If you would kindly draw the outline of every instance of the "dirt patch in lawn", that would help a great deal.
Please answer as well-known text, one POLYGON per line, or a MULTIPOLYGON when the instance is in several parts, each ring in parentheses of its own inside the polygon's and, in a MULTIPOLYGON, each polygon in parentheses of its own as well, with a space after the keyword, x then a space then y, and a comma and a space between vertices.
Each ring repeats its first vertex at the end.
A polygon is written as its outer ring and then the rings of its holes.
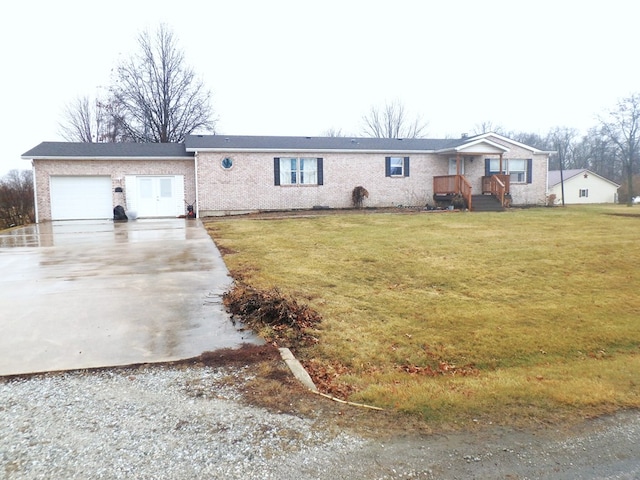
MULTIPOLYGON (((237 375, 228 377, 234 382, 233 386, 241 392, 243 401, 248 404, 261 407, 273 412, 284 413, 314 419, 322 428, 348 430, 368 438, 387 438, 412 432, 412 434, 427 434, 435 432, 434 427, 414 416, 403 414, 396 411, 378 411, 337 402, 312 392, 303 386, 293 375, 281 357, 277 347, 267 344, 261 346, 247 344, 237 349, 224 349, 205 353, 192 359, 170 363, 166 366, 198 366, 244 368, 246 373, 239 382, 237 375)), ((330 383, 327 379, 318 379, 322 382, 330 383)))
POLYGON ((606 215, 621 217, 625 217, 640 218, 640 213, 606 213, 606 215))

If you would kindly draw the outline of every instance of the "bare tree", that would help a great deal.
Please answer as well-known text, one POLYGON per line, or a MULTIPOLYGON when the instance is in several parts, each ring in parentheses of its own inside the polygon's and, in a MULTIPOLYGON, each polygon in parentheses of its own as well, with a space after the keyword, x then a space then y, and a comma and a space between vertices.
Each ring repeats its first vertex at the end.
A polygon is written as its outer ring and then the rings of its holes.
POLYGON ((503 127, 497 125, 492 122, 487 120, 475 125, 473 132, 475 136, 476 135, 493 132, 501 135, 505 135, 505 131, 503 127))
POLYGON ((574 155, 578 168, 587 168, 604 177, 619 182, 622 178, 622 172, 616 159, 616 155, 615 148, 611 140, 602 135, 601 130, 596 127, 592 127, 582 139, 580 143, 575 146, 574 155))
POLYGON ((328 137, 342 137, 346 136, 343 133, 341 128, 336 128, 332 127, 328 129, 323 133, 323 136, 328 137))
POLYGON ((164 24, 159 26, 154 36, 144 31, 138 38, 139 51, 120 64, 116 71, 117 80, 112 90, 114 109, 119 110, 118 122, 125 136, 134 141, 141 142, 181 142, 187 135, 197 131, 212 132, 215 126, 211 104, 211 93, 196 76, 193 69, 186 65, 183 52, 178 48, 177 42, 169 28, 164 24))
POLYGON ((31 223, 35 222, 34 199, 34 193, 32 172, 28 170, 12 170, 0 180, 0 228, 4 228, 31 223))
POLYGON ((542 150, 551 150, 552 146, 548 144, 548 139, 543 137, 537 133, 527 132, 511 132, 504 135, 516 141, 533 147, 542 150))
POLYGON ((550 169, 554 170, 557 169, 564 170, 578 167, 574 154, 576 141, 578 134, 578 130, 568 127, 554 127, 548 133, 545 143, 556 153, 552 155, 550 169))
POLYGON ((602 134, 614 144, 617 158, 620 162, 622 167, 623 175, 626 179, 628 192, 627 204, 632 206, 633 186, 633 178, 640 153, 640 93, 636 93, 618 101, 616 108, 612 109, 605 118, 600 118, 600 125, 602 134))
POLYGON ((78 97, 73 101, 67 104, 64 111, 63 118, 59 125, 61 134, 67 141, 74 142, 93 142, 96 137, 97 126, 96 113, 88 96, 78 97))
POLYGON ((121 118, 112 99, 102 100, 98 99, 92 100, 87 96, 77 98, 66 105, 62 120, 59 124, 61 134, 67 141, 88 143, 95 142, 114 142, 127 140, 120 130, 121 118))
POLYGON ((427 125, 418 114, 414 119, 410 119, 403 104, 398 99, 391 102, 387 102, 383 108, 372 107, 368 114, 363 117, 363 128, 362 132, 364 136, 378 138, 423 138, 426 134, 427 125))
POLYGON ((577 130, 566 127, 555 127, 549 131, 546 141, 552 147, 555 152, 551 157, 550 164, 553 163, 550 168, 560 170, 561 191, 562 205, 565 206, 564 179, 564 171, 569 167, 573 166, 573 153, 575 145, 575 139, 578 134, 577 130))

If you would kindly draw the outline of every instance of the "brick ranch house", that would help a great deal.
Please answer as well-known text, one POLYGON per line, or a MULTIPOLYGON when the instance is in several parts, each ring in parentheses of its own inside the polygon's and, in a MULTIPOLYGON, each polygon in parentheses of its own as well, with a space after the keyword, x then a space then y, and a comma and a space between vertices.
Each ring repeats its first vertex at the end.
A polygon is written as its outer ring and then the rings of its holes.
POLYGON ((226 215, 271 210, 309 209, 316 207, 349 208, 352 204, 351 193, 356 186, 363 186, 370 193, 363 203, 365 207, 447 205, 462 198, 471 211, 485 209, 487 200, 499 209, 509 202, 514 205, 541 205, 545 203, 549 152, 539 150, 494 133, 455 139, 386 139, 372 138, 198 135, 188 136, 183 143, 160 144, 43 142, 21 156, 32 161, 34 175, 37 221, 112 218, 114 206, 121 205, 139 217, 168 217, 185 215, 187 203, 193 205, 198 216, 226 215))

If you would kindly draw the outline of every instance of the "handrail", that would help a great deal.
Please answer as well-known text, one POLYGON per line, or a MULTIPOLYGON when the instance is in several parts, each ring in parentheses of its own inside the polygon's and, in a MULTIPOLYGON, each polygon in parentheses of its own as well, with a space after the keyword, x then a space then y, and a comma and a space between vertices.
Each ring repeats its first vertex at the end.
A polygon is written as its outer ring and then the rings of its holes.
POLYGON ((500 202, 501 206, 505 207, 504 206, 504 200, 506 189, 505 183, 500 179, 498 175, 494 175, 490 177, 490 188, 491 194, 495 196, 500 202))
POLYGON ((472 207, 472 187, 469 181, 462 175, 457 175, 459 184, 459 192, 463 197, 466 203, 468 210, 471 211, 472 207))

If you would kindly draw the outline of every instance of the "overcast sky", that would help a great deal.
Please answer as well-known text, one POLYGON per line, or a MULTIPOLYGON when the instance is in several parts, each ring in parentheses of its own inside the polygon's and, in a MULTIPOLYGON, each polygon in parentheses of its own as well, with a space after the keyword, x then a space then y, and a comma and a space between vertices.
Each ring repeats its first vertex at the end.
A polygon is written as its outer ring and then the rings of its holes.
POLYGON ((107 2, 37 0, 11 3, 0 19, 3 96, 1 122, 3 141, 0 175, 14 168, 30 168, 19 156, 42 141, 63 140, 58 131, 65 105, 80 96, 103 95, 117 60, 135 51, 138 33, 165 23, 172 29, 190 64, 213 92, 213 104, 219 119, 216 133, 247 135, 323 135, 330 127, 352 136, 362 130, 362 116, 373 107, 398 98, 412 113, 428 121, 427 137, 457 136, 487 121, 511 131, 525 131, 543 134, 556 125, 585 130, 597 124, 597 116, 614 107, 617 100, 640 90, 640 65, 637 34, 640 3, 628 0, 587 1, 551 0, 524 1, 476 0, 339 0, 306 1, 264 0, 195 1, 189 0, 111 0, 107 2))

